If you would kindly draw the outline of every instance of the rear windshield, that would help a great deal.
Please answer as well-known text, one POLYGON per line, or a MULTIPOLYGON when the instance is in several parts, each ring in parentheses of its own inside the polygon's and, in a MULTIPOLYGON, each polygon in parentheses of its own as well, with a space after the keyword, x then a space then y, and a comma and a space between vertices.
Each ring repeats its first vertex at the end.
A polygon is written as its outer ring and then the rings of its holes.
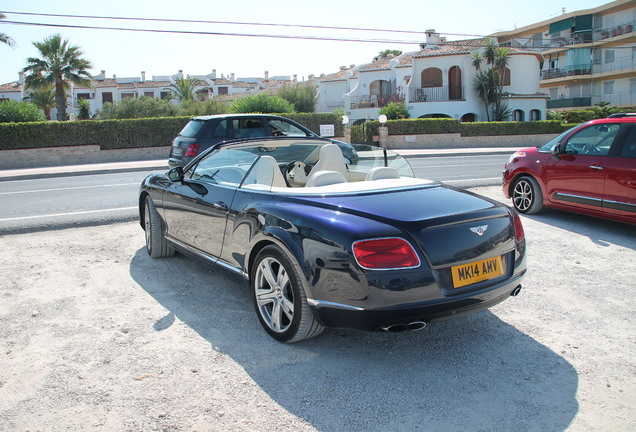
POLYGON ((180 131, 179 135, 183 137, 192 138, 196 137, 200 130, 204 127, 205 123, 204 121, 196 120, 192 120, 180 131))

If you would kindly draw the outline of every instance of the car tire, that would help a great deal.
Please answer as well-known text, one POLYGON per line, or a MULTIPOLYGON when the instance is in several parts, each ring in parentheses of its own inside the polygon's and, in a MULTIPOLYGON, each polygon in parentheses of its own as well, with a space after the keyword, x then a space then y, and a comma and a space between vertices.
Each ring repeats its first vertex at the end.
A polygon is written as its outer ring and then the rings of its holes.
POLYGON ((277 246, 271 245, 262 249, 257 255, 251 270, 250 283, 254 304, 260 323, 270 336, 280 341, 290 343, 299 341, 316 336, 322 332, 324 327, 318 323, 309 307, 301 279, 296 268, 286 254, 277 246))
POLYGON ((146 248, 149 255, 154 258, 168 257, 174 255, 174 250, 165 239, 163 235, 163 225, 159 214, 150 196, 147 196, 145 201, 144 216, 144 228, 145 232, 146 248))
POLYGON ((533 177, 527 176, 523 176, 515 181, 512 192, 512 199, 515 209, 521 213, 530 214, 538 213, 543 208, 543 195, 539 184, 533 177))

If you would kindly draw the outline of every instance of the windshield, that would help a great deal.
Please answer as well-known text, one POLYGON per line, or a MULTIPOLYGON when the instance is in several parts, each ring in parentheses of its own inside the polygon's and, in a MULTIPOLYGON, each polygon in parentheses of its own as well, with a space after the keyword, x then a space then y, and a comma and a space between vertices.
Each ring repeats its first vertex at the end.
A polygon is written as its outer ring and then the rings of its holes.
POLYGON ((572 128, 571 128, 552 139, 546 143, 538 147, 538 151, 540 152, 549 153, 554 146, 554 145, 558 144, 564 140, 572 131, 579 127, 580 126, 576 126, 572 128))

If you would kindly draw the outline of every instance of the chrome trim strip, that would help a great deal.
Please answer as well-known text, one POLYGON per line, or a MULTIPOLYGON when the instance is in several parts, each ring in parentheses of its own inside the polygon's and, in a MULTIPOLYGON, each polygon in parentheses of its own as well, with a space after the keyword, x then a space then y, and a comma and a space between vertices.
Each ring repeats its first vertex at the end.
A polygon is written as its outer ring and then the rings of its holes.
POLYGON ((186 250, 196 256, 209 263, 213 264, 218 265, 241 276, 246 279, 249 279, 248 274, 239 268, 232 266, 225 262, 219 260, 219 258, 214 257, 199 250, 183 243, 175 239, 170 237, 166 237, 166 240, 175 245, 179 248, 186 250))
POLYGON ((319 308, 326 307, 330 308, 348 310, 358 311, 362 311, 365 309, 360 307, 349 305, 338 303, 328 301, 311 299, 308 298, 307 301, 310 305, 319 308))
POLYGON ((602 199, 576 195, 570 194, 559 193, 555 193, 554 196, 558 196, 572 198, 591 201, 602 202, 602 199))

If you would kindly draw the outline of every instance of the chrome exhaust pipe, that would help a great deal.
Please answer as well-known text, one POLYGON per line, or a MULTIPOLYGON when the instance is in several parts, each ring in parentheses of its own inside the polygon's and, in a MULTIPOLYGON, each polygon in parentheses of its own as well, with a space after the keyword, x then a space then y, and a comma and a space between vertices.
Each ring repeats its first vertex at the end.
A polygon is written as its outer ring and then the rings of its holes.
POLYGON ((426 327, 426 323, 422 321, 412 321, 414 322, 393 324, 382 328, 383 331, 395 333, 399 332, 410 331, 417 331, 426 327))
POLYGON ((510 295, 513 297, 515 297, 520 293, 522 289, 522 285, 518 285, 518 286, 514 288, 510 295))

